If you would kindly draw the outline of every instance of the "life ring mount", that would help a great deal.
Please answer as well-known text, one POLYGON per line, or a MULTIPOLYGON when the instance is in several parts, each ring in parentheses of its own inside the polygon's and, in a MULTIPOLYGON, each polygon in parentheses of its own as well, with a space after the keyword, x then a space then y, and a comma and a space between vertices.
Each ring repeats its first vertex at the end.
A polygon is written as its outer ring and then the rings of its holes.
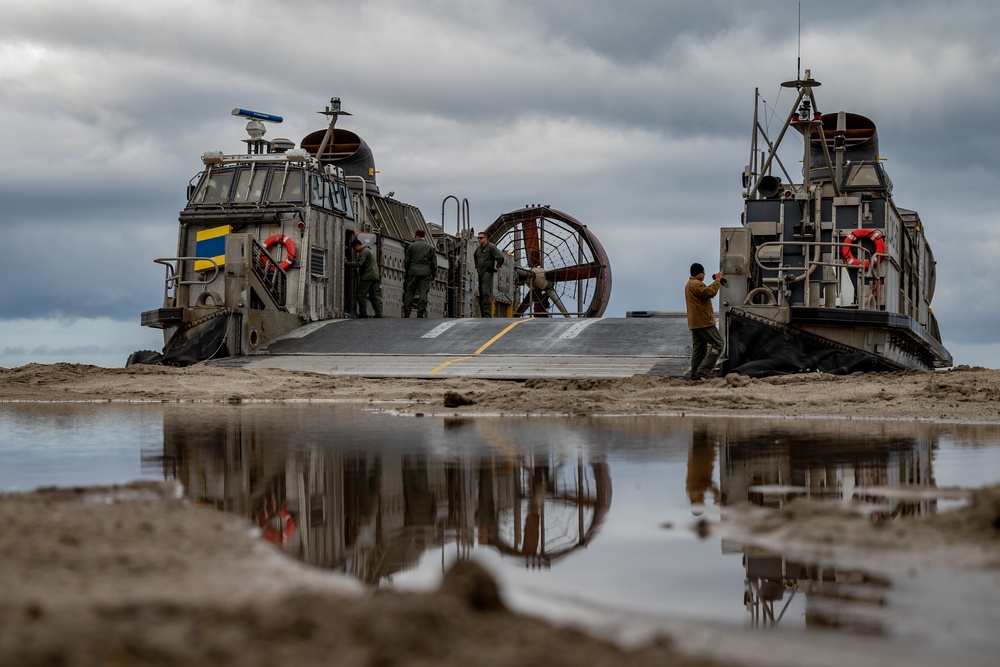
POLYGON ((842 256, 845 262, 850 266, 863 266, 864 269, 868 269, 870 264, 873 267, 878 264, 886 249, 884 236, 879 230, 870 228, 861 228, 850 231, 845 238, 841 251, 842 256), (875 247, 875 252, 871 260, 861 260, 854 255, 853 248, 854 244, 862 239, 868 239, 874 243, 875 247))
POLYGON ((283 245, 286 252, 286 256, 278 265, 283 271, 287 271, 294 263, 297 251, 294 242, 287 236, 280 234, 276 234, 269 237, 263 242, 263 246, 268 257, 261 256, 262 263, 266 264, 272 259, 266 251, 279 244, 283 245))

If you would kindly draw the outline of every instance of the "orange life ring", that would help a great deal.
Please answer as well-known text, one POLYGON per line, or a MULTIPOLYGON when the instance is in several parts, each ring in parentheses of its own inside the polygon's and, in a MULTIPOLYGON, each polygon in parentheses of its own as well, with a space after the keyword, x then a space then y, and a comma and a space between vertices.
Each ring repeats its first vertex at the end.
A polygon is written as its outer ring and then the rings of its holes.
POLYGON ((862 266, 866 269, 870 268, 868 258, 863 261, 854 256, 852 249, 853 244, 860 239, 869 238, 875 245, 875 255, 871 261, 871 266, 875 266, 880 260, 880 255, 885 254, 885 241, 883 236, 879 230, 868 228, 860 228, 852 231, 846 236, 842 248, 842 256, 846 263, 851 266, 862 266))
MULTIPOLYGON (((296 255, 296 248, 292 239, 284 235, 279 234, 275 234, 264 241, 263 246, 265 251, 279 243, 284 245, 286 252, 286 256, 284 260, 280 262, 279 267, 286 272, 293 265, 296 255)), ((266 258, 262 253, 261 260, 262 264, 268 265, 271 258, 268 252, 266 258)))
POLYGON ((264 539, 278 546, 282 546, 290 542, 296 528, 296 521, 283 503, 279 511, 275 511, 273 499, 259 519, 264 539))

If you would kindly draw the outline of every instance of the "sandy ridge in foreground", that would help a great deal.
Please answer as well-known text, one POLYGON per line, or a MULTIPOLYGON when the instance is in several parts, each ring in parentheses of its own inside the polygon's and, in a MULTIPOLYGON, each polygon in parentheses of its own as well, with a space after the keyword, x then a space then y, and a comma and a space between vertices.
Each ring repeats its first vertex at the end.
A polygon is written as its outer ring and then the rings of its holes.
POLYGON ((734 375, 702 382, 642 375, 621 379, 593 379, 508 381, 472 379, 377 379, 264 369, 240 369, 199 366, 184 368, 146 366, 112 369, 76 364, 30 365, 0 371, 0 401, 200 401, 223 402, 312 400, 386 403, 401 411, 433 413, 572 414, 728 414, 744 416, 799 416, 985 422, 1000 422, 1000 370, 961 366, 947 371, 856 374, 841 376, 814 373, 755 379, 734 375))

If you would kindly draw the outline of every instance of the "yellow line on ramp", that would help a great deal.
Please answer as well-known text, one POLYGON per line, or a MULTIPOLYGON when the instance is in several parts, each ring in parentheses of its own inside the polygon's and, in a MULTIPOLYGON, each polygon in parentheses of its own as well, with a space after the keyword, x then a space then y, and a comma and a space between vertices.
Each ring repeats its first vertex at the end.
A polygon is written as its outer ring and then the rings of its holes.
POLYGON ((471 355, 451 360, 443 363, 430 371, 429 376, 433 378, 439 372, 450 365, 457 362, 473 358, 473 357, 482 353, 494 343, 506 334, 516 326, 533 318, 520 319, 512 323, 493 337, 479 348, 471 355))

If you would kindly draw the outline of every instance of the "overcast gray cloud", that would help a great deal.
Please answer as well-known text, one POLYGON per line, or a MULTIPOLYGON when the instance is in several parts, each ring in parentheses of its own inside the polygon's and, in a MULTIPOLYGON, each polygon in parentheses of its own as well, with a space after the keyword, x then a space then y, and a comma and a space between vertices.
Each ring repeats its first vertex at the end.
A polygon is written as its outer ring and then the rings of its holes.
POLYGON ((163 273, 152 259, 175 254, 177 214, 204 150, 239 151, 244 123, 228 114, 236 105, 284 116, 268 133, 297 140, 324 125, 317 112, 335 95, 354 116, 344 122, 374 147, 381 185, 437 223, 445 195, 469 199, 476 228, 526 204, 545 203, 578 217, 600 237, 611 257, 615 283, 608 316, 636 309, 682 309, 681 290, 690 261, 715 262, 719 226, 738 224, 741 206, 739 175, 749 156, 754 89, 759 87, 778 127, 793 98, 777 84, 796 77, 797 56, 823 85, 816 91, 822 111, 850 110, 875 120, 899 205, 920 211, 939 264, 935 311, 956 362, 1000 366, 1000 269, 996 223, 1000 136, 996 125, 1000 54, 995 33, 1000 5, 985 1, 801 2, 801 46, 797 0, 671 2, 662 0, 530 0, 328 1, 185 0, 170 2, 7 0, 0 28, 0 119, 5 159, 0 162, 0 222, 6 249, 0 270, 0 365, 64 360, 120 366, 130 349, 159 346, 159 332, 138 327, 139 312, 159 305, 163 273))

